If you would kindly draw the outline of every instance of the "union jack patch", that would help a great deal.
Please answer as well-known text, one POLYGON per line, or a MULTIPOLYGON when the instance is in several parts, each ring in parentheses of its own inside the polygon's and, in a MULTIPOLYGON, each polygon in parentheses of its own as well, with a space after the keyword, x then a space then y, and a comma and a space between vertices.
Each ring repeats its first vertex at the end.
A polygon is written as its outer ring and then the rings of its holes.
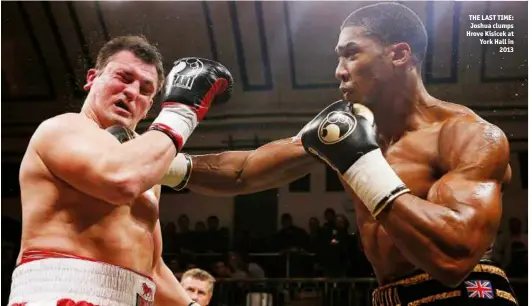
POLYGON ((492 286, 490 281, 486 280, 472 280, 470 281, 466 281, 464 282, 468 293, 468 297, 470 298, 493 299, 494 297, 492 286))

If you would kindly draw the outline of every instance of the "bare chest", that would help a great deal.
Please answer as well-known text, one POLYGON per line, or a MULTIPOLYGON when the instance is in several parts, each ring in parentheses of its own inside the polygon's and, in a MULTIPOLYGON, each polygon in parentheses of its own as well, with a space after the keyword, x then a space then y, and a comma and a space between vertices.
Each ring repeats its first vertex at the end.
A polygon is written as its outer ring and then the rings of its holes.
MULTIPOLYGON (((437 133, 430 131, 418 132, 406 136, 396 143, 383 150, 384 156, 394 171, 401 179, 411 191, 415 195, 421 198, 426 199, 430 189, 439 178, 441 176, 438 165, 438 154, 437 133)), ((365 206, 355 194, 351 193, 355 207, 357 219, 357 224, 360 231, 365 252, 368 258, 373 264, 377 274, 391 275, 398 272, 396 267, 401 266, 407 267, 408 265, 389 237, 379 224, 369 212, 365 206), (382 254, 390 254, 384 258, 381 258, 382 254)))
MULTIPOLYGON (((435 138, 431 137, 424 137, 418 133, 404 138, 402 140, 383 150, 384 156, 394 171, 411 191, 411 193, 421 198, 426 199, 430 189, 440 176, 437 164, 437 143, 435 138)), ((376 225, 378 224, 365 206, 355 194, 351 192, 351 196, 353 200, 357 213, 357 222, 361 231, 369 225, 376 225)))
MULTIPOLYGON (((394 171, 406 185, 413 194, 421 198, 426 199, 430 189, 441 176, 441 172, 438 165, 438 143, 437 130, 426 130, 428 131, 415 132, 410 134, 388 147, 383 149, 384 156, 394 171)), ((351 194, 357 212, 357 222, 361 231, 370 227, 372 232, 378 224, 368 211, 365 206, 355 194, 351 194)))
POLYGON ((130 231, 135 231, 151 233, 154 229, 157 221, 159 212, 158 199, 158 186, 152 188, 142 193, 131 202, 118 205, 108 203, 72 188, 71 186, 59 185, 66 189, 58 200, 67 212, 79 222, 83 223, 87 222, 99 225, 95 228, 105 228, 119 224, 124 228, 129 228, 130 231), (78 204, 83 203, 83 205, 78 204))
POLYGON ((160 186, 156 186, 144 192, 131 203, 130 209, 130 213, 133 218, 139 222, 144 223, 152 229, 155 225, 159 216, 159 202, 158 195, 160 191, 160 186))
POLYGON ((385 149, 384 156, 394 171, 401 179, 415 196, 426 199, 428 193, 433 184, 438 180, 441 175, 438 167, 437 138, 423 137, 423 134, 414 134, 410 137, 406 137, 399 142, 385 149))

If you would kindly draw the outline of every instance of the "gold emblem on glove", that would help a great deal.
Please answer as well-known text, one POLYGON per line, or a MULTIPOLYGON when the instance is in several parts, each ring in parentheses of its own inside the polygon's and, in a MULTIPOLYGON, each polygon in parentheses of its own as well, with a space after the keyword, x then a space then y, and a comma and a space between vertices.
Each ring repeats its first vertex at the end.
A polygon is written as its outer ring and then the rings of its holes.
POLYGON ((347 112, 341 111, 334 111, 330 113, 323 119, 318 128, 318 137, 321 142, 328 145, 337 143, 343 140, 351 134, 355 130, 357 123, 356 118, 351 114, 347 112))

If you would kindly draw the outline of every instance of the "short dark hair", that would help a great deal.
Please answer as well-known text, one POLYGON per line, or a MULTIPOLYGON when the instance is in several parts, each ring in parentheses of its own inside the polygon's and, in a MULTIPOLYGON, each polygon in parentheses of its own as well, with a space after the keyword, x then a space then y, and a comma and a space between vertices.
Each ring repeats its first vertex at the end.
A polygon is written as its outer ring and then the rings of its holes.
POLYGON ((390 2, 385 2, 366 6, 356 10, 350 14, 342 24, 341 29, 352 26, 358 26, 367 29, 367 34, 380 40, 383 44, 388 45, 395 43, 402 42, 408 43, 416 60, 416 65, 420 66, 425 59, 428 38, 425 27, 416 13, 402 4, 390 2))
POLYGON ((207 218, 208 222, 210 220, 216 221, 219 221, 219 218, 217 216, 213 215, 212 215, 207 218))
POLYGON ((100 50, 97 57, 95 69, 102 70, 108 63, 110 58, 117 53, 121 51, 129 51, 144 62, 148 64, 156 66, 158 81, 157 87, 158 91, 163 85, 165 76, 163 67, 162 56, 157 47, 149 42, 144 36, 129 35, 127 36, 122 36, 116 37, 105 43, 103 47, 100 50))

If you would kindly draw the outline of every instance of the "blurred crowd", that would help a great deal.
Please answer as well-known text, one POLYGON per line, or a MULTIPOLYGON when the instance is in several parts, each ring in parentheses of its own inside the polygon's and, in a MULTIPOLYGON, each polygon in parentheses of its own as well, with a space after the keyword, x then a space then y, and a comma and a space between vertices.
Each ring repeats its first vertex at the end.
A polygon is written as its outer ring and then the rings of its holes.
MULTIPOLYGON (((189 216, 180 215, 175 222, 169 222, 163 225, 163 249, 165 261, 179 279, 184 271, 194 268, 200 268, 210 272, 217 279, 235 279, 277 277, 327 277, 331 278, 372 277, 372 268, 364 255, 358 234, 351 230, 350 223, 344 215, 338 214, 329 207, 324 212, 322 220, 317 217, 310 218, 306 229, 295 225, 291 214, 283 214, 280 219, 280 230, 270 237, 259 237, 251 232, 234 233, 232 237, 228 228, 220 226, 220 219, 216 216, 210 216, 204 221, 197 221, 191 229, 189 216)), ((516 218, 510 218, 508 224, 502 228, 493 249, 493 259, 504 268, 509 277, 527 277, 527 256, 528 250, 527 235, 520 220, 516 218)), ((9 291, 11 276, 20 247, 21 227, 20 222, 7 217, 2 217, 2 305, 6 305, 9 291)))
POLYGON ((283 214, 280 219, 280 230, 270 237, 260 237, 249 231, 235 233, 231 242, 228 228, 220 227, 218 217, 210 215, 205 222, 199 221, 195 223, 194 230, 190 229, 190 221, 187 215, 181 215, 177 221, 177 226, 172 222, 163 225, 163 247, 166 259, 177 274, 189 268, 200 267, 211 272, 218 278, 227 277, 241 278, 252 277, 372 277, 371 267, 363 253, 358 235, 350 230, 350 223, 344 215, 336 214, 332 208, 325 209, 323 225, 317 217, 309 218, 307 230, 295 225, 291 214, 283 214))

